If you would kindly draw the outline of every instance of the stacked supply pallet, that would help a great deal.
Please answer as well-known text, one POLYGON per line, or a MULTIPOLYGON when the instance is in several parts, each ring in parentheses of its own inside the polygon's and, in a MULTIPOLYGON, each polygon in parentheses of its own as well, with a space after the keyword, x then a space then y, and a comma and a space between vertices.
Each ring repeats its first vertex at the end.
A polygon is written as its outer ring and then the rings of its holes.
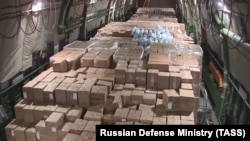
MULTIPOLYGON (((100 29, 97 35, 87 42, 76 41, 64 47, 64 49, 50 58, 51 63, 51 67, 23 86, 23 99, 15 105, 15 118, 5 128, 7 139, 9 141, 57 141, 88 140, 95 141, 95 125, 103 124, 120 125, 144 125, 196 124, 197 106, 197 101, 199 97, 199 92, 201 72, 201 62, 202 52, 199 46, 188 44, 180 45, 176 46, 176 43, 189 43, 191 39, 186 34, 185 29, 185 25, 179 23, 151 21, 153 22, 144 21, 140 22, 131 20, 128 22, 123 22, 111 23, 100 29), (168 44, 156 43, 152 44, 147 50, 132 39, 132 30, 134 26, 146 29, 155 29, 158 25, 168 28, 173 37, 173 42, 168 44), (147 57, 143 59, 142 56, 147 57)), ((138 10, 147 14, 147 8, 138 10)))

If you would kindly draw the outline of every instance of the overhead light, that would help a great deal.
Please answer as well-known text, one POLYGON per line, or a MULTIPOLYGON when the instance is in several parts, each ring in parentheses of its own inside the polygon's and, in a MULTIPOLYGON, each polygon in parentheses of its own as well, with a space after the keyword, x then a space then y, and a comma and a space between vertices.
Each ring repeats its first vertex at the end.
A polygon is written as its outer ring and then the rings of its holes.
POLYGON ((32 11, 35 12, 37 12, 41 10, 42 8, 42 1, 40 0, 34 0, 32 7, 32 11))

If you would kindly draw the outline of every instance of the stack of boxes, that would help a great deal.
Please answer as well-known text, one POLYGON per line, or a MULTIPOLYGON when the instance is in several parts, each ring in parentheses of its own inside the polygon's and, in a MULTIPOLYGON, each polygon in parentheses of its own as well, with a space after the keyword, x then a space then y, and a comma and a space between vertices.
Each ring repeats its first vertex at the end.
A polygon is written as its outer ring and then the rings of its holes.
MULTIPOLYGON (((167 23, 156 22, 148 23, 130 21, 126 23, 112 23, 114 30, 106 29, 109 25, 98 32, 108 32, 113 36, 117 36, 117 38, 101 38, 99 33, 95 39, 86 43, 76 42, 66 46, 64 50, 51 57, 51 67, 23 86, 23 99, 15 105, 15 119, 8 124, 5 128, 7 139, 9 141, 42 141, 47 140, 52 141, 95 140, 95 125, 101 124, 124 125, 145 125, 192 124, 196 124, 201 76, 201 62, 202 52, 199 46, 193 45, 187 45, 180 49, 171 44, 153 44, 147 52, 148 60, 142 60, 143 53, 143 49, 125 38, 119 36, 130 36, 128 33, 135 24, 144 28, 151 28, 158 24, 162 24, 167 25, 167 23), (119 45, 108 47, 104 42, 112 42, 119 45), (92 45, 98 40, 99 44, 92 45), (102 42, 105 47, 101 47, 102 42)), ((171 30, 179 29, 185 35, 185 27, 181 24, 171 24, 171 30)))

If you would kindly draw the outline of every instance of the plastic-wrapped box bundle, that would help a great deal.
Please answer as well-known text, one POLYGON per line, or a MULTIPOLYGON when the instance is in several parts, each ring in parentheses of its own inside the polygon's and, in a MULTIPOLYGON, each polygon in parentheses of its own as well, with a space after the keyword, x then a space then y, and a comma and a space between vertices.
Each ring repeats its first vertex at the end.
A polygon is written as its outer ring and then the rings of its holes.
POLYGON ((193 88, 195 96, 199 97, 200 95, 200 86, 201 80, 202 64, 203 52, 202 48, 198 45, 190 44, 181 44, 174 46, 169 49, 169 65, 172 66, 178 66, 180 69, 180 71, 182 79, 181 83, 192 83, 193 88))
POLYGON ((113 56, 113 60, 116 62, 124 60, 124 61, 137 60, 141 60, 143 56, 143 54, 144 52, 142 47, 119 47, 121 48, 117 49, 113 56))

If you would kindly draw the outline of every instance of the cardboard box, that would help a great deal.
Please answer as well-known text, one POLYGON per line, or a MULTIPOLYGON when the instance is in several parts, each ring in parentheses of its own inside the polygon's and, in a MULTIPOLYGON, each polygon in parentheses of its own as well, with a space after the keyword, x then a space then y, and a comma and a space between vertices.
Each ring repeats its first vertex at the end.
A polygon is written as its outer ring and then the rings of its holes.
POLYGON ((139 86, 146 86, 147 82, 146 84, 147 80, 147 70, 143 69, 136 69, 135 76, 136 85, 139 86))
POLYGON ((115 125, 134 125, 134 122, 116 122, 115 125))
POLYGON ((167 123, 167 118, 165 117, 155 117, 154 116, 152 125, 166 125, 167 123))
POLYGON ((142 111, 140 110, 136 110, 130 109, 127 117, 127 121, 138 122, 140 121, 140 119, 142 111))
POLYGON ((114 113, 119 106, 119 103, 117 102, 113 103, 111 103, 105 104, 104 110, 104 114, 114 114, 114 113))
POLYGON ((168 117, 167 120, 167 125, 181 125, 181 120, 178 118, 172 117, 168 117))
POLYGON ((90 101, 90 105, 93 106, 97 105, 102 104, 104 105, 106 102, 108 94, 108 90, 107 86, 100 86, 94 85, 96 86, 93 86, 91 90, 90 101))
POLYGON ((126 79, 125 83, 135 83, 135 80, 136 76, 135 78, 136 74, 136 69, 132 69, 130 68, 126 70, 126 79))
POLYGON ((5 127, 5 131, 6 139, 9 141, 15 141, 15 134, 14 130, 16 129, 18 125, 22 123, 22 122, 15 119, 14 119, 6 126, 5 127))
POLYGON ((20 101, 14 106, 15 117, 18 121, 19 120, 23 121, 24 120, 24 116, 23 109, 28 103, 27 104, 27 100, 24 99, 20 101))
POLYGON ((64 81, 65 78, 63 77, 56 77, 52 82, 56 83, 60 83, 59 84, 64 81))
POLYGON ((79 74, 77 75, 81 74, 85 74, 85 73, 87 69, 87 67, 81 67, 79 68, 75 71, 79 74))
POLYGON ((46 105, 48 106, 44 106, 44 113, 45 111, 44 115, 44 119, 47 119, 53 111, 54 113, 58 107, 58 105, 46 105))
POLYGON ((170 84, 169 79, 169 73, 167 72, 159 72, 158 75, 158 89, 162 90, 167 89, 169 89, 169 82, 170 84))
POLYGON ((40 82, 33 88, 34 98, 34 102, 37 104, 43 104, 44 100, 43 91, 46 87, 48 84, 47 82, 40 82))
POLYGON ((193 88, 192 84, 190 83, 181 83, 181 89, 190 90, 194 89, 193 88))
POLYGON ((80 136, 87 140, 90 139, 94 138, 95 134, 95 132, 85 131, 83 131, 80 136))
POLYGON ((106 68, 99 68, 96 70, 96 74, 105 74, 106 70, 106 68))
POLYGON ((181 89, 179 90, 180 98, 180 111, 187 112, 192 112, 194 110, 195 106, 195 104, 198 98, 194 96, 194 94, 193 90, 189 90, 181 89))
POLYGON ((35 87, 35 85, 40 81, 32 80, 30 81, 22 87, 23 92, 23 96, 25 100, 26 99, 29 101, 33 101, 34 99, 33 87, 35 87))
POLYGON ((77 119, 81 117, 82 113, 82 108, 72 108, 66 115, 66 120, 70 122, 73 122, 77 119))
POLYGON ((131 104, 133 105, 142 104, 143 103, 144 91, 134 90, 133 89, 131 96, 131 104))
POLYGON ((181 83, 191 83, 192 85, 193 81, 193 78, 191 74, 182 74, 181 77, 181 83))
POLYGON ((156 105, 154 109, 154 117, 166 117, 167 115, 167 111, 164 105, 162 104, 158 104, 160 105, 156 105))
POLYGON ((170 71, 170 80, 169 78, 170 82, 169 80, 170 84, 169 82, 170 86, 169 84, 169 89, 173 89, 177 90, 180 89, 181 85, 181 77, 180 73, 171 73, 170 71))
POLYGON ((190 67, 190 69, 193 79, 193 83, 197 85, 198 84, 200 84, 201 80, 201 72, 200 68, 190 67))
POLYGON ((69 68, 68 69, 67 63, 65 59, 57 59, 59 60, 55 60, 52 64, 52 67, 54 72, 67 72, 69 68))
POLYGON ((181 99, 180 95, 174 90, 173 89, 170 89, 162 91, 164 92, 163 99, 163 105, 165 106, 166 110, 171 111, 180 111, 181 99))
POLYGON ((89 67, 86 72, 86 74, 96 74, 97 68, 91 67, 89 67))
POLYGON ((110 92, 113 88, 113 83, 108 81, 100 80, 99 79, 96 83, 96 85, 103 86, 107 86, 108 88, 108 93, 110 93, 110 92))
POLYGON ((94 60, 96 56, 95 54, 91 55, 86 55, 89 53, 85 54, 82 58, 81 56, 80 63, 81 61, 81 67, 94 67, 94 60))
POLYGON ((102 113, 88 110, 85 114, 84 117, 85 120, 96 121, 101 121, 101 119, 103 115, 102 113))
POLYGON ((65 137, 64 137, 62 141, 76 141, 76 139, 80 136, 75 134, 69 133, 67 133, 65 137))
POLYGON ((22 141, 26 141, 25 134, 25 130, 26 132, 27 128, 32 124, 24 122, 20 124, 14 129, 15 139, 15 140, 22 141))
POLYGON ((48 83, 48 85, 44 88, 43 92, 44 91, 43 95, 44 97, 43 96, 44 102, 44 103, 49 104, 55 104, 55 96, 54 92, 56 88, 59 84, 60 83, 50 82, 52 83, 48 83))
POLYGON ((68 88, 66 91, 66 101, 67 105, 71 106, 73 105, 75 105, 73 106, 78 105, 78 91, 81 86, 81 84, 78 84, 72 83, 68 88))
POLYGON ((114 125, 115 124, 115 120, 113 115, 111 114, 106 114, 102 116, 101 120, 101 124, 104 125, 114 125))
POLYGON ((64 77, 69 78, 76 78, 78 74, 75 70, 71 70, 69 71, 65 73, 64 72, 64 77))
POLYGON ((64 126, 59 127, 59 129, 57 131, 57 137, 59 141, 63 140, 63 139, 67 134, 68 132, 69 134, 70 126, 74 123, 70 122, 67 122, 62 125, 64 126))
POLYGON ((63 113, 53 112, 45 121, 45 126, 51 128, 51 129, 52 132, 56 132, 58 128, 59 127, 63 124, 64 120, 64 115, 63 113))
POLYGON ((135 88, 135 84, 127 83, 125 84, 123 89, 126 90, 134 90, 135 88))
POLYGON ((55 99, 56 103, 61 105, 65 105, 67 101, 66 100, 66 92, 68 88, 71 84, 69 83, 63 83, 59 84, 59 85, 55 90, 55 99))
POLYGON ((43 79, 42 78, 42 82, 46 82, 49 83, 53 81, 57 76, 57 73, 53 72, 51 73, 43 79))
POLYGON ((127 121, 127 117, 130 109, 128 108, 117 108, 116 112, 114 114, 114 118, 116 122, 122 122, 120 121, 124 122, 127 121))
POLYGON ((155 69, 148 69, 147 76, 147 88, 157 89, 158 85, 158 76, 159 70, 155 69))
POLYGON ((126 80, 126 69, 128 68, 124 67, 116 67, 115 70, 115 83, 118 84, 125 84, 126 80))
POLYGON ((109 55, 99 55, 95 57, 94 62, 94 67, 99 68, 109 68, 111 63, 110 60, 111 60, 111 56, 109 55))
POLYGON ((29 123, 34 122, 35 121, 34 116, 34 110, 35 106, 31 105, 27 105, 23 108, 24 118, 24 122, 29 123))
POLYGON ((35 127, 28 127, 25 132, 25 137, 26 141, 37 141, 36 136, 36 131, 35 127))
POLYGON ((157 98, 156 94, 144 94, 143 97, 143 103, 142 101, 143 104, 154 105, 156 104, 156 98, 157 98))
POLYGON ((142 112, 140 118, 140 123, 151 124, 153 123, 154 113, 150 110, 142 110, 142 112))
POLYGON ((35 106, 34 111, 33 109, 34 117, 34 121, 35 123, 39 121, 44 119, 45 111, 45 107, 43 106, 35 106))
POLYGON ((71 107, 69 106, 58 106, 55 111, 55 112, 62 113, 65 115, 70 111, 71 107))
POLYGON ((88 121, 84 129, 84 131, 96 132, 96 125, 100 125, 102 123, 99 121, 88 121))
POLYGON ((149 112, 154 112, 155 105, 149 105, 143 104, 139 104, 138 109, 139 110, 144 111, 145 110, 149 112))
POLYGON ((133 89, 135 90, 146 91, 146 87, 142 86, 138 86, 133 89))
POLYGON ((163 91, 158 91, 157 94, 157 98, 161 98, 162 100, 163 96, 163 93, 164 95, 163 91))
POLYGON ((79 88, 78 93, 78 104, 83 107, 86 108, 90 105, 90 98, 91 90, 93 86, 96 82, 98 80, 94 78, 90 78, 88 79, 87 79, 83 85, 79 88))
POLYGON ((72 84, 72 83, 76 82, 76 78, 65 78, 62 83, 68 83, 72 84))
POLYGON ((43 120, 39 121, 35 126, 36 131, 37 133, 36 134, 38 141, 40 137, 40 140, 43 140, 41 138, 45 137, 40 135, 47 135, 47 129, 45 125, 45 121, 43 120))
POLYGON ((131 105, 131 99, 132 91, 130 90, 122 90, 120 96, 121 94, 122 105, 123 107, 127 107, 131 105))
POLYGON ((77 123, 72 123, 69 128, 69 133, 76 134, 76 135, 80 135, 84 129, 86 125, 76 124, 77 123))
POLYGON ((112 89, 120 91, 124 89, 124 84, 114 84, 114 88, 112 89))
POLYGON ((180 72, 180 66, 176 66, 170 65, 169 68, 169 72, 173 72, 178 73, 180 72))

